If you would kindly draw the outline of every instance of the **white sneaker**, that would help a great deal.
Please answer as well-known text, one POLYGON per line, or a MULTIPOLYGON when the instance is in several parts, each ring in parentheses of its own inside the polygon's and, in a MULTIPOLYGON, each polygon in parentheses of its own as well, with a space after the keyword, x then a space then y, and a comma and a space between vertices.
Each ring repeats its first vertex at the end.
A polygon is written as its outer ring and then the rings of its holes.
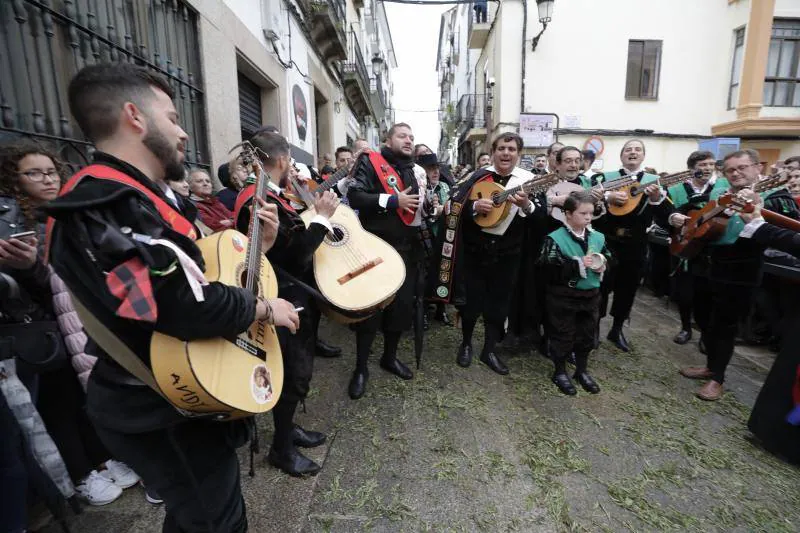
POLYGON ((105 462, 106 470, 100 471, 100 475, 111 481, 117 486, 123 489, 126 489, 136 484, 140 478, 133 470, 124 463, 112 459, 105 462))
POLYGON ((100 506, 108 504, 119 498, 122 494, 122 489, 114 484, 112 481, 105 477, 101 476, 98 472, 93 470, 92 472, 77 484, 75 488, 78 497, 90 505, 96 506, 100 506))

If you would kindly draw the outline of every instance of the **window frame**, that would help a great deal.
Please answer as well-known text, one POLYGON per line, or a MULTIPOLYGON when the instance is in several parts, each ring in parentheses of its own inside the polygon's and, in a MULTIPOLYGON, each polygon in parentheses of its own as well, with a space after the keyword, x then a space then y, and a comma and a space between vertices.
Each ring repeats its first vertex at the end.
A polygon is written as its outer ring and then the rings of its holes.
MULTIPOLYGON (((796 97, 797 92, 800 91, 800 33, 796 36, 775 36, 775 26, 782 22, 796 25, 794 29, 800 30, 800 18, 775 18, 773 22, 772 34, 770 40, 770 50, 774 41, 779 42, 778 49, 778 56, 776 64, 780 67, 783 56, 783 43, 787 41, 795 43, 790 67, 792 70, 789 77, 775 76, 765 75, 764 84, 764 91, 762 94, 762 106, 769 107, 796 108, 800 106, 792 104, 796 97), (772 97, 769 103, 765 97, 766 88, 768 83, 778 84, 776 83, 783 82, 789 83, 789 89, 787 92, 785 101, 777 104, 775 102, 776 96, 775 85, 773 85, 772 97)), ((769 54, 767 60, 767 69, 769 66, 769 54)))
POLYGON ((728 110, 732 110, 736 108, 738 104, 738 90, 737 93, 737 102, 732 101, 733 92, 734 88, 739 88, 741 84, 741 66, 743 62, 744 51, 746 35, 746 26, 742 26, 734 30, 734 45, 732 57, 730 81, 728 90, 727 107, 728 110), (733 79, 736 72, 736 55, 738 50, 741 50, 739 73, 738 79, 733 79), (741 37, 741 44, 737 43, 741 37))
POLYGON ((660 72, 662 63, 663 49, 663 40, 657 39, 628 39, 628 49, 626 71, 625 94, 625 99, 633 101, 657 101, 659 97, 660 81, 660 72), (648 44, 657 43, 658 51, 657 62, 653 70, 655 74, 656 80, 654 84, 653 96, 642 96, 642 79, 644 71, 644 57, 645 59, 648 44), (640 68, 638 74, 638 93, 635 95, 628 92, 629 81, 631 73, 630 65, 631 59, 631 43, 642 43, 642 52, 640 60, 640 68))

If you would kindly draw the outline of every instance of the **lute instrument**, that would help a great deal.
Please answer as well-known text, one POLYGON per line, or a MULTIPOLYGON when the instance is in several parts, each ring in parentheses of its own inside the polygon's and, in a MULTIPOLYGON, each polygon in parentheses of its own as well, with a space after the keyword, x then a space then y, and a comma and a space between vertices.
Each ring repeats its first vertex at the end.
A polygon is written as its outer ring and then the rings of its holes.
POLYGON ((492 210, 485 214, 476 214, 474 220, 480 227, 491 228, 500 224, 509 215, 511 204, 508 199, 518 193, 534 195, 547 191, 559 179, 556 173, 538 176, 512 188, 506 189, 500 184, 490 181, 482 181, 474 185, 470 192, 469 199, 473 201, 481 199, 491 199, 493 203, 492 210))
MULTIPOLYGON (((628 193, 628 199, 622 206, 609 203, 607 207, 608 212, 615 216, 623 216, 628 214, 637 210, 641 203, 644 196, 644 189, 648 186, 654 184, 658 184, 665 189, 688 180, 694 177, 698 177, 702 175, 701 171, 686 170, 661 177, 655 181, 644 185, 635 180, 629 185, 615 189, 618 191, 628 193)), ((618 180, 613 180, 611 184, 618 180)), ((606 190, 609 190, 606 185, 606 190)))
MULTIPOLYGON (((337 322, 350 323, 362 321, 390 304, 405 280, 406 268, 402 258, 395 249, 383 240, 363 228, 355 212, 347 206, 340 204, 329 221, 332 227, 321 244, 314 253, 313 260, 314 277, 319 291, 325 300, 321 305, 323 311, 337 322)), ((307 228, 316 214, 314 207, 314 197, 294 179, 290 177, 307 208, 300 215, 307 228)))
MULTIPOLYGON (((588 189, 579 184, 564 180, 558 182, 547 191, 547 197, 556 196, 567 195, 572 192, 579 191, 599 192, 619 190, 625 190, 638 182, 635 176, 626 176, 604 183, 599 183, 588 189)), ((566 219, 562 206, 549 205, 548 209, 551 216, 562 223, 566 223, 566 219)))
MULTIPOLYGON (((275 327, 263 321, 255 321, 245 332, 233 337, 186 341, 157 332, 153 334, 151 342, 151 366, 156 383, 168 400, 180 409, 194 413, 209 414, 217 419, 231 419, 269 411, 277 402, 283 387, 283 361, 275 327)), ((278 289, 276 276, 262 249, 262 226, 256 215, 256 209, 251 209, 250 225, 247 236, 230 229, 215 233, 196 242, 205 260, 207 281, 243 288, 261 297, 272 298, 277 297, 278 289)), ((257 177, 256 198, 266 197, 268 175, 261 168, 252 146, 244 142, 242 155, 243 163, 252 168, 257 177)))
POLYGON ((288 199, 297 204, 304 203, 301 193, 296 189, 299 187, 312 194, 312 198, 315 193, 321 193, 332 189, 342 180, 349 176, 354 166, 356 161, 361 154, 370 149, 366 148, 355 153, 351 164, 337 170, 321 183, 311 180, 307 180, 301 183, 298 179, 295 184, 290 182, 289 186, 284 191, 284 196, 288 199))
MULTIPOLYGON (((688 218, 680 228, 676 228, 670 240, 670 252, 674 255, 689 259, 694 257, 709 243, 718 239, 725 233, 730 216, 726 211, 730 209, 735 211, 752 210, 752 207, 731 192, 724 194, 715 200, 710 200, 703 208, 691 211, 687 214, 688 218)), ((757 193, 762 193, 781 186, 789 180, 789 174, 786 170, 753 184, 752 190, 757 193)), ((774 216, 793 220, 768 210, 762 210, 765 219, 774 216)))

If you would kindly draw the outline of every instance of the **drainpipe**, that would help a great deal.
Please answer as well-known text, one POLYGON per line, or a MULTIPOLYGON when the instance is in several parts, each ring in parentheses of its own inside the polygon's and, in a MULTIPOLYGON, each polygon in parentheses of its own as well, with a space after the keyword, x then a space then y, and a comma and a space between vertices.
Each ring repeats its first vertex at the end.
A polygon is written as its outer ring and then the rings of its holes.
POLYGON ((523 23, 521 45, 521 73, 522 75, 521 80, 520 113, 525 113, 525 88, 526 66, 526 46, 527 24, 527 0, 522 0, 523 12, 523 23))

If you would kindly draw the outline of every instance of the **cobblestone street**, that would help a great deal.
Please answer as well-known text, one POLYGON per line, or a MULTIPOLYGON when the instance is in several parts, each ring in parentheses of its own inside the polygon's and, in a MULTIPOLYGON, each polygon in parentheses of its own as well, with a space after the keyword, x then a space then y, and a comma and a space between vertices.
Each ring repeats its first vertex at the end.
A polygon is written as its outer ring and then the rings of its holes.
MULTIPOLYGON (((344 358, 317 361, 312 394, 299 421, 303 426, 329 432, 329 444, 309 454, 325 465, 318 477, 299 481, 279 474, 259 456, 255 479, 246 477, 247 448, 241 450, 243 482, 252 532, 445 531, 797 531, 800 525, 800 473, 750 443, 745 421, 773 357, 764 350, 739 347, 729 372, 728 393, 720 403, 705 403, 692 396, 698 384, 682 378, 677 371, 680 366, 701 360, 694 342, 681 348, 670 341, 677 327, 674 310, 648 295, 641 295, 636 303, 629 338, 636 348, 628 355, 602 344, 589 364, 603 389, 600 395, 562 396, 550 382, 551 364, 533 351, 505 356, 512 374, 501 378, 479 363, 463 370, 453 363, 459 330, 432 325, 421 371, 408 383, 382 372, 372 360, 368 393, 355 403, 345 394, 352 364, 353 340, 347 329, 327 325, 324 336, 345 346, 344 358)), ((103 508, 89 508, 71 523, 74 532, 150 533, 160 531, 163 509, 146 504, 141 488, 131 488, 120 501, 103 508)), ((268 415, 258 421, 268 443, 272 425, 268 415)), ((403 346, 407 363, 412 360, 409 338, 403 346)))

